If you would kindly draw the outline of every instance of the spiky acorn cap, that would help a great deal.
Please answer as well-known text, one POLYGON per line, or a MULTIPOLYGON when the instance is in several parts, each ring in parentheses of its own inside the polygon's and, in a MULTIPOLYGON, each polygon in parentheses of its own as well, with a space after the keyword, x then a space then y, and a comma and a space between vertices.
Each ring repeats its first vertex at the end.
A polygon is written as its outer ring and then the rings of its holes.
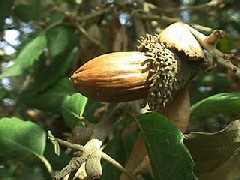
POLYGON ((150 84, 150 89, 148 93, 147 102, 150 108, 151 109, 155 109, 159 107, 165 107, 168 103, 172 101, 173 97, 177 94, 177 92, 185 86, 199 70, 199 64, 196 62, 192 62, 188 61, 188 57, 184 53, 180 53, 176 48, 169 47, 165 42, 161 42, 158 40, 158 36, 147 35, 144 39, 142 36, 139 40, 138 50, 145 53, 145 55, 149 57, 148 61, 147 61, 149 69, 149 73, 148 80, 150 84))

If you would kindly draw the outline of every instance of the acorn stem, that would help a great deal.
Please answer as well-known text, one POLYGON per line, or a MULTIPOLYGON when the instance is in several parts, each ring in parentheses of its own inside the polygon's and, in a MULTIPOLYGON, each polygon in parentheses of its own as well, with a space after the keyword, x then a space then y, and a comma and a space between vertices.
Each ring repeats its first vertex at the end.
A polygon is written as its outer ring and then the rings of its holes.
POLYGON ((163 108, 164 107, 160 107, 155 110, 157 112, 165 116, 170 120, 174 122, 183 133, 186 132, 187 128, 189 124, 190 112, 190 102, 189 89, 187 85, 186 87, 179 91, 174 100, 170 104, 163 108))

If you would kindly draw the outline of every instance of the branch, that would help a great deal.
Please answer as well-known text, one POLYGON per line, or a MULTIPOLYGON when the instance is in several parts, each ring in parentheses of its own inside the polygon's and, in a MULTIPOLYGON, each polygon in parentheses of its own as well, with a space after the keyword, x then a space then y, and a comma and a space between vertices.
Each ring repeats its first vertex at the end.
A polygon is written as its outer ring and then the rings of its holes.
POLYGON ((189 26, 188 27, 191 32, 195 37, 199 43, 206 51, 206 56, 207 63, 208 63, 212 66, 214 63, 214 61, 228 69, 229 69, 235 73, 235 75, 240 77, 240 69, 231 62, 231 60, 239 60, 240 58, 235 56, 232 54, 225 54, 220 51, 216 48, 216 44, 222 39, 225 33, 224 31, 218 30, 214 30, 209 36, 205 36, 205 35, 199 32, 195 29, 189 26))
POLYGON ((76 26, 79 31, 85 36, 86 36, 87 39, 98 46, 100 48, 103 50, 106 50, 106 47, 101 44, 101 42, 97 41, 89 35, 85 29, 77 22, 76 21, 76 26))
POLYGON ((78 144, 74 144, 67 141, 62 140, 58 138, 55 138, 55 139, 60 145, 73 149, 80 151, 84 151, 84 146, 78 144))
POLYGON ((84 22, 97 17, 105 14, 110 12, 111 10, 111 9, 109 6, 108 8, 102 9, 91 14, 87 15, 83 17, 78 17, 77 20, 79 22, 84 22))
MULTIPOLYGON (((170 24, 177 22, 182 22, 183 24, 183 21, 179 18, 171 18, 164 15, 144 15, 137 13, 133 15, 143 20, 148 21, 154 21, 163 22, 163 21, 170 24)), ((208 32, 212 32, 213 30, 213 29, 208 27, 197 24, 189 24, 196 29, 200 30, 201 31, 208 32)))
POLYGON ((111 157, 105 153, 103 151, 102 153, 102 158, 109 162, 110 163, 117 168, 122 172, 126 174, 129 179, 134 180, 136 179, 133 174, 128 171, 120 164, 111 157))
POLYGON ((166 12, 168 13, 175 12, 179 12, 191 10, 206 10, 208 8, 216 7, 220 5, 222 2, 223 4, 223 0, 212 0, 209 2, 204 4, 193 6, 182 7, 176 8, 159 9, 158 10, 162 12, 166 12))
MULTIPOLYGON (((79 151, 81 151, 80 156, 81 157, 74 157, 65 168, 62 169, 60 173, 58 173, 55 177, 55 179, 59 179, 64 178, 64 177, 72 172, 76 171, 78 169, 85 163, 85 170, 88 176, 93 177, 99 176, 103 173, 102 172, 100 161, 102 157, 104 159, 113 165, 128 176, 130 179, 135 180, 135 179, 134 175, 129 172, 122 166, 116 161, 105 153, 101 151, 100 147, 101 149, 102 142, 96 139, 93 139, 88 142, 85 146, 82 146, 78 144, 74 144, 54 137, 54 141, 58 142, 59 144, 69 148, 75 149, 79 151)), ((51 135, 51 141, 53 141, 53 137, 51 135)))
POLYGON ((50 163, 44 156, 39 155, 35 154, 43 163, 45 166, 49 174, 50 174, 53 179, 54 176, 54 172, 50 163))

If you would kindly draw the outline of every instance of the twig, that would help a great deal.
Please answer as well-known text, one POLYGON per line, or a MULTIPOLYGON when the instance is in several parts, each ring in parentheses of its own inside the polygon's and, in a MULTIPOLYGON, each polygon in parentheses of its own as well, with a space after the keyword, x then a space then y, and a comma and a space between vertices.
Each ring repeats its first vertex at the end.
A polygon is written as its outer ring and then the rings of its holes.
POLYGON ((37 157, 42 161, 46 168, 48 172, 51 176, 53 178, 54 177, 54 173, 51 165, 47 159, 43 156, 38 155, 36 154, 37 157))
POLYGON ((213 64, 214 60, 215 61, 219 64, 234 72, 236 76, 240 76, 240 70, 238 67, 231 63, 231 60, 236 60, 240 59, 240 58, 235 56, 232 54, 225 54, 220 51, 217 48, 216 50, 216 45, 219 41, 224 36, 225 32, 220 30, 214 30, 209 36, 205 36, 205 35, 199 32, 195 29, 189 26, 188 27, 191 32, 195 37, 199 43, 207 52, 206 58, 209 63, 209 64, 213 64))
POLYGON ((46 32, 54 28, 62 25, 69 26, 74 26, 72 24, 61 21, 58 21, 50 25, 45 29, 44 28, 44 32, 46 32))
MULTIPOLYGON (((111 11, 111 8, 108 7, 108 8, 103 9, 88 15, 86 15, 80 18, 76 18, 76 20, 74 16, 72 19, 73 19, 79 23, 82 22, 87 21, 91 19, 96 18, 96 17, 107 13, 111 11)), ((43 30, 46 32, 58 26, 65 25, 69 26, 73 26, 73 24, 71 23, 67 23, 63 21, 65 20, 60 20, 62 21, 58 21, 50 25, 45 29, 43 30)), ((64 13, 67 14, 69 13, 64 13)))
POLYGON ((89 20, 105 14, 110 12, 111 10, 111 9, 109 6, 108 8, 102 9, 91 14, 87 15, 86 16, 77 18, 78 23, 79 22, 88 21, 89 20))
POLYGON ((79 151, 83 152, 82 156, 73 158, 67 166, 56 176, 54 176, 58 179, 59 179, 65 176, 75 170, 79 168, 82 164, 84 162, 90 157, 94 157, 93 153, 95 153, 95 150, 91 148, 96 148, 96 152, 99 153, 100 153, 100 157, 104 159, 113 165, 128 176, 130 179, 135 180, 135 179, 134 175, 129 172, 122 166, 116 161, 105 153, 101 151, 99 151, 100 146, 95 144, 96 143, 101 142, 98 140, 91 140, 84 146, 77 144, 75 144, 56 138, 55 139, 59 144, 69 148, 75 149, 79 151))
POLYGON ((215 6, 216 7, 224 1, 221 0, 212 0, 209 2, 204 4, 193 6, 182 7, 176 8, 159 9, 158 10, 162 12, 166 12, 169 13, 174 12, 178 12, 192 10, 207 10, 205 9, 213 7, 215 6))
POLYGON ((134 180, 136 179, 133 174, 128 171, 120 164, 112 158, 105 153, 103 152, 102 151, 102 155, 101 155, 103 159, 104 159, 120 170, 122 172, 126 174, 129 178, 129 179, 134 180))
POLYGON ((91 41, 91 42, 95 44, 103 50, 107 49, 105 48, 106 47, 102 45, 101 42, 98 41, 91 37, 83 27, 77 22, 76 25, 77 29, 85 36, 86 36, 87 39, 91 41))
MULTIPOLYGON (((135 16, 143 20, 150 21, 157 21, 162 22, 162 21, 166 22, 170 24, 177 22, 182 22, 183 24, 183 21, 179 18, 171 18, 164 15, 142 15, 138 13, 136 13, 135 16)), ((208 32, 212 32, 213 30, 213 29, 208 27, 197 24, 189 24, 196 29, 197 29, 201 31, 208 32)))
POLYGON ((178 18, 172 18, 162 15, 142 15, 138 13, 136 13, 135 16, 142 19, 142 20, 153 21, 162 21, 170 23, 174 23, 180 21, 182 21, 178 18))
POLYGON ((80 151, 84 151, 84 146, 78 144, 74 144, 67 141, 62 140, 58 138, 55 138, 55 139, 60 145, 74 149, 80 151))

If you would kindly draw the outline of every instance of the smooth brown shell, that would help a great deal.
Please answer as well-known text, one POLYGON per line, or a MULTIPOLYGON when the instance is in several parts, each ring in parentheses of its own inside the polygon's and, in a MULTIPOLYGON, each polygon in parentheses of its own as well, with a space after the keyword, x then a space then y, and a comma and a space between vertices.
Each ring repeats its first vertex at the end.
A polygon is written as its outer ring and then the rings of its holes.
POLYGON ((165 42, 169 48, 175 48, 180 52, 184 52, 189 58, 189 60, 197 60, 202 59, 204 58, 204 54, 203 50, 198 42, 195 38, 190 31, 188 27, 190 27, 188 25, 183 23, 178 22, 169 26, 165 29, 159 34, 158 38, 160 42, 165 42))
POLYGON ((72 81, 77 90, 84 95, 92 99, 105 102, 121 102, 134 100, 139 99, 146 98, 148 93, 149 85, 147 80, 148 76, 147 65, 145 62, 149 57, 145 56, 144 53, 138 52, 113 52, 115 53, 105 54, 97 57, 89 61, 74 72, 71 78, 72 81))

